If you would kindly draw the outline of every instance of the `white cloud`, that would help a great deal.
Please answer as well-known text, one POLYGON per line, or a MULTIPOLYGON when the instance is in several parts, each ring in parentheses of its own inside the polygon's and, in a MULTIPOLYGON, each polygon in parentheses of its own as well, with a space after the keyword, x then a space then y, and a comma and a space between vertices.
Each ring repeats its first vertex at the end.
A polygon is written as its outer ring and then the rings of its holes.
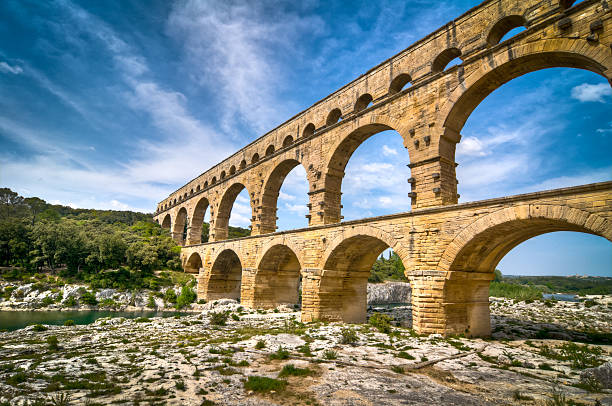
POLYGON ((111 200, 110 205, 113 209, 120 210, 128 210, 130 206, 117 200, 111 200))
POLYGON ((482 141, 475 137, 471 136, 465 136, 457 146, 457 153, 467 156, 484 156, 488 154, 482 141))
POLYGON ((388 207, 392 205, 393 201, 393 200, 391 197, 387 196, 380 196, 378 200, 383 207, 388 207))
POLYGON ((395 156, 398 154, 397 150, 389 147, 390 146, 384 145, 383 144, 382 152, 384 156, 395 156))
POLYGON ((577 86, 572 89, 571 94, 572 97, 582 102, 597 102, 606 103, 606 97, 612 96, 612 89, 609 84, 605 83, 594 84, 584 83, 577 86))
POLYGON ((285 193, 282 191, 280 191, 279 194, 279 200, 283 200, 294 201, 296 198, 296 196, 289 194, 285 193))
POLYGON ((1 63, 0 61, 0 72, 4 73, 8 73, 17 75, 23 73, 23 69, 19 66, 15 65, 11 65, 6 62, 2 61, 1 63))
POLYGON ((223 105, 222 121, 223 129, 229 132, 235 127, 236 119, 258 132, 267 130, 291 114, 291 106, 278 100, 278 94, 286 84, 280 60, 295 51, 295 40, 300 34, 311 32, 320 22, 319 18, 305 17, 284 11, 280 8, 258 6, 257 2, 243 3, 186 0, 176 2, 168 19, 167 27, 168 33, 184 46, 185 54, 192 69, 190 73, 204 86, 212 85, 220 90, 215 94, 223 105))

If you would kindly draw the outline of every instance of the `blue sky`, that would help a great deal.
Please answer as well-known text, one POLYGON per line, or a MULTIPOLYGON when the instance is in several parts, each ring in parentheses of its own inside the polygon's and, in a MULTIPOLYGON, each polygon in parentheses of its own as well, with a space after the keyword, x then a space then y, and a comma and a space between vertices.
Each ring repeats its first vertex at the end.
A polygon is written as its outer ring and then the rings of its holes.
MULTIPOLYGON (((136 1, 83 2, 62 0, 31 2, 6 0, 0 6, 0 183, 26 196, 39 196, 49 201, 80 207, 153 211, 158 201, 226 156, 478 3, 474 1, 326 1, 284 2, 136 1)), ((571 69, 550 69, 523 76, 499 88, 476 109, 464 127, 457 154, 460 201, 467 201, 612 179, 612 91, 604 79, 590 72, 571 69)), ((364 142, 349 162, 343 188, 344 215, 347 220, 409 210, 407 194, 408 158, 397 133, 385 131, 364 142)), ((506 273, 589 273, 612 276, 612 245, 601 238, 574 233, 553 233, 525 242, 503 259, 499 269, 506 273)), ((280 230, 306 226, 307 186, 302 168, 297 167, 285 181, 279 201, 280 230)), ((245 226, 250 213, 246 196, 238 197, 229 223, 245 226)))

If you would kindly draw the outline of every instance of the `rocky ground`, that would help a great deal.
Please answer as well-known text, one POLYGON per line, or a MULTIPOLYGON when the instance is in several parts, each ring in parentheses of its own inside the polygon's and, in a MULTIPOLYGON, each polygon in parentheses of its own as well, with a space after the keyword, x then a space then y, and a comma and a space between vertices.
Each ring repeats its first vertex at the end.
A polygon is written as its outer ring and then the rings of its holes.
MULTIPOLYGON (((286 308, 267 312, 246 310, 235 302, 224 300, 203 305, 203 312, 174 318, 135 319, 102 319, 88 326, 31 326, 21 330, 0 334, 0 404, 89 404, 264 405, 470 405, 524 404, 579 405, 612 404, 612 346, 599 344, 581 345, 565 339, 582 336, 591 340, 609 338, 612 309, 606 299, 597 299, 594 305, 542 302, 515 304, 507 300, 494 300, 492 305, 493 339, 444 338, 438 335, 418 336, 410 328, 390 326, 379 315, 377 325, 345 325, 338 323, 299 323, 299 313, 286 308), (593 330, 588 333, 574 331, 581 326, 593 330)), ((406 317, 409 307, 390 309, 391 314, 406 317)))

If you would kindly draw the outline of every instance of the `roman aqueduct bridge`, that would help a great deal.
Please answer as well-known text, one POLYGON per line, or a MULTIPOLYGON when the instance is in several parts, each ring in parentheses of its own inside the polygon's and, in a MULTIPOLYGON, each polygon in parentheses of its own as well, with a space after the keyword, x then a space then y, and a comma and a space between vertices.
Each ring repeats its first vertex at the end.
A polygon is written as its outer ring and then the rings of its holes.
POLYGON ((551 67, 569 67, 590 70, 612 81, 612 20, 609 2, 601 0, 587 0, 577 3, 566 0, 489 0, 474 8, 308 108, 186 184, 159 203, 154 217, 183 247, 181 255, 186 271, 198 273, 198 297, 203 299, 236 298, 247 307, 270 308, 282 303, 297 303, 300 279, 302 295, 302 320, 340 320, 363 323, 366 315, 366 281, 373 263, 382 251, 390 247, 401 257, 413 290, 413 326, 418 332, 461 333, 486 336, 490 331, 488 289, 496 265, 513 247, 534 236, 555 231, 576 231, 600 235, 612 241, 612 182, 608 182, 458 204, 455 151, 463 126, 471 113, 494 89, 523 74, 551 67), (405 184, 411 200, 411 210, 403 213, 342 223, 341 187, 346 164, 359 145, 375 133, 392 129, 399 133, 409 156, 411 175, 405 184), (299 164, 305 168, 309 185, 308 228, 276 233, 277 198, 285 176, 299 164), (229 216, 237 196, 245 187, 250 195, 252 236, 227 241, 229 216), (200 243, 205 209, 210 208, 210 242, 200 243), (507 32, 521 25, 527 29, 500 43, 507 32), (461 64, 447 68, 448 63, 459 56, 461 64))

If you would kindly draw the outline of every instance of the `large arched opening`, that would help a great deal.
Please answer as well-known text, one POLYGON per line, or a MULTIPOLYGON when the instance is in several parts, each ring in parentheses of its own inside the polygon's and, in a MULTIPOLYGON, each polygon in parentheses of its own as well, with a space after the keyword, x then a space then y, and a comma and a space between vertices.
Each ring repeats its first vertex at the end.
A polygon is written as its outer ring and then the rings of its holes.
POLYGON ((209 275, 205 283, 206 300, 215 300, 224 298, 233 299, 239 301, 240 299, 242 274, 242 265, 239 256, 232 249, 225 249, 219 253, 214 261, 209 275))
POLYGON ((460 232, 446 249, 440 261, 439 269, 448 272, 443 293, 444 310, 446 318, 445 332, 449 334, 465 334, 473 336, 488 336, 491 332, 491 320, 489 306, 489 286, 494 277, 494 271, 503 257, 520 244, 539 235, 561 231, 571 231, 598 235, 612 241, 612 224, 601 216, 577 209, 551 205, 527 205, 500 210, 482 217, 460 232))
POLYGON ((211 241, 218 241, 250 234, 247 228, 251 220, 252 212, 251 199, 247 190, 242 183, 235 183, 226 190, 219 204, 215 219, 214 228, 214 232, 211 236, 211 241), (240 227, 240 230, 230 233, 230 221, 234 227, 240 227))
POLYGON ((358 219, 406 211, 410 210, 409 185, 406 180, 410 177, 410 171, 407 166, 410 158, 404 145, 403 137, 390 126, 383 124, 370 124, 359 128, 348 135, 336 147, 327 165, 324 182, 324 209, 327 217, 336 221, 358 219))
POLYGON ((206 197, 202 197, 195 206, 192 216, 191 225, 187 242, 189 244, 198 244, 208 241, 209 233, 210 212, 209 207, 209 202, 206 197))
POLYGON ((186 240, 187 235, 187 231, 189 226, 188 222, 189 222, 186 208, 182 207, 178 212, 173 226, 172 232, 174 240, 180 245, 184 245, 186 240))
POLYGON ((308 212, 307 208, 308 198, 308 182, 304 168, 296 159, 286 159, 277 165, 270 173, 265 181, 262 197, 261 222, 261 234, 270 233, 278 231, 306 227, 308 223, 305 216, 308 212))
POLYGON ((294 251, 286 245, 276 244, 267 249, 261 258, 257 266, 253 291, 253 298, 252 303, 248 304, 250 307, 267 309, 285 305, 293 306, 299 304, 300 300, 299 292, 301 279, 300 275, 301 267, 299 260, 294 251))
MULTIPOLYGON (((390 248, 391 237, 370 229, 356 230, 351 236, 342 240, 334 241, 324 255, 323 264, 323 270, 318 286, 315 301, 319 304, 315 314, 307 314, 305 318, 309 318, 333 321, 343 321, 349 323, 363 323, 367 321, 368 307, 368 279, 371 275, 373 265, 384 251, 390 248)), ((395 322, 400 322, 406 326, 412 326, 412 318, 410 308, 395 322)), ((304 298, 303 311, 309 312, 309 307, 307 301, 311 298, 304 298)), ((405 301, 410 301, 411 297, 406 297, 405 301)))

